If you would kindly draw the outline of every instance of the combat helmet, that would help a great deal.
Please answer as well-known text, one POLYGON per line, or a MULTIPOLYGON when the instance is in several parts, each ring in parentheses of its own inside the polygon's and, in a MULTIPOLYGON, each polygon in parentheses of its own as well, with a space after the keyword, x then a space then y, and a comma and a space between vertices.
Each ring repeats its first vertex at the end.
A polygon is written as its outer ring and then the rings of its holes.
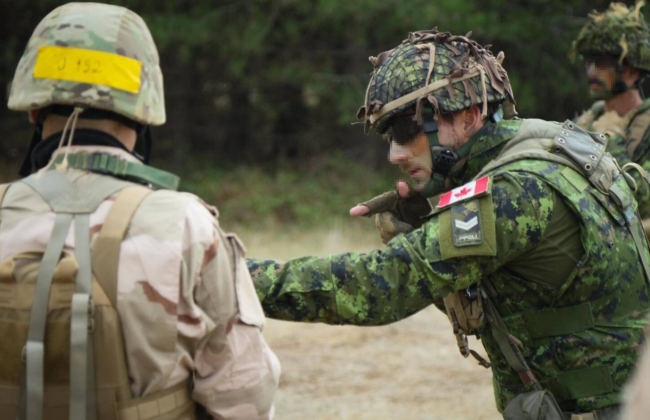
POLYGON ((471 32, 464 36, 455 36, 447 32, 434 30, 413 32, 397 48, 369 58, 374 67, 367 90, 364 104, 357 114, 358 118, 365 117, 365 132, 371 127, 381 134, 386 132, 391 118, 415 106, 415 119, 422 126, 424 105, 429 104, 434 116, 460 111, 475 105, 482 105, 482 115, 487 116, 488 103, 502 103, 506 100, 511 104, 510 113, 515 114, 514 107, 515 101, 507 74, 501 64, 504 57, 502 52, 496 58, 489 50, 470 38, 471 32))
POLYGON ((157 48, 145 23, 137 14, 123 7, 93 3, 69 3, 53 10, 37 26, 16 69, 8 104, 10 109, 18 111, 28 111, 55 105, 80 106, 113 112, 144 125, 162 125, 166 120, 162 76, 157 48))
POLYGON ((624 3, 611 3, 609 9, 601 13, 594 11, 589 15, 589 20, 581 30, 571 49, 570 53, 573 57, 577 54, 584 56, 598 54, 605 54, 615 56, 618 60, 618 64, 622 65, 625 59, 633 67, 643 72, 650 73, 650 30, 640 10, 644 5, 645 1, 638 1, 635 6, 628 8, 624 3))

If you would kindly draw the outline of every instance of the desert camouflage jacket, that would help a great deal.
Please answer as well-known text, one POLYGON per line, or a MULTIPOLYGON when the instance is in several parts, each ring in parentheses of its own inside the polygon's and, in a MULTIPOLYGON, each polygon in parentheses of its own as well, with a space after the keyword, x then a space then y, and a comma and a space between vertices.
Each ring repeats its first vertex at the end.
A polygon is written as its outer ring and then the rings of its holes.
MULTIPOLYGON (((266 315, 278 319, 336 324, 383 325, 405 318, 448 295, 480 282, 491 285, 494 303, 510 330, 522 343, 522 353, 542 384, 553 392, 565 411, 584 412, 618 403, 620 390, 635 365, 638 347, 644 341, 642 312, 648 307, 648 292, 639 255, 621 213, 604 194, 600 193, 581 175, 571 169, 549 161, 527 159, 500 166, 489 173, 481 190, 476 180, 452 191, 453 197, 420 228, 406 235, 398 235, 383 249, 364 254, 348 253, 321 258, 305 257, 283 262, 248 259, 248 264, 266 315), (551 323, 543 311, 550 308, 562 308, 551 323)), ((457 186, 470 181, 516 136, 553 138, 560 131, 560 125, 537 120, 508 120, 496 124, 488 123, 478 134, 467 165, 453 176, 457 186)), ((499 411, 524 388, 518 376, 508 365, 490 331, 484 326, 482 340, 492 363, 495 394, 499 411)), ((630 199, 632 191, 617 177, 617 183, 630 199)))
MULTIPOLYGON (((194 376, 193 399, 206 408, 209 413, 221 419, 270 419, 273 413, 272 402, 279 378, 279 363, 262 336, 263 316, 243 259, 243 247, 235 235, 224 233, 216 218, 216 209, 210 208, 192 194, 161 190, 149 194, 136 211, 121 247, 118 271, 118 311, 122 325, 132 397, 141 397, 169 388, 194 376)), ((22 252, 43 252, 50 238, 55 215, 45 201, 27 185, 17 183, 8 190, 2 204, 2 222, 0 226, 0 261, 22 252)), ((115 201, 113 196, 106 199, 90 217, 91 240, 95 238, 115 201)), ((137 159, 119 148, 97 146, 72 146, 71 153, 105 153, 136 163, 137 159)), ((78 170, 66 170, 65 176, 81 188, 93 177, 105 176, 78 170)), ((67 235, 64 250, 74 250, 74 231, 67 235)))
MULTIPOLYGON (((619 119, 623 127, 613 127, 614 131, 609 133, 610 137, 608 150, 618 161, 621 166, 629 162, 633 162, 642 166, 646 171, 650 171, 650 99, 647 99, 638 107, 619 119)), ((599 101, 593 104, 591 108, 583 113, 576 119, 576 123, 584 129, 590 131, 602 131, 608 127, 599 127, 598 121, 605 112, 603 101, 599 101)), ((630 171, 637 184, 635 197, 639 204, 639 211, 642 218, 650 218, 650 188, 637 171, 630 171)))

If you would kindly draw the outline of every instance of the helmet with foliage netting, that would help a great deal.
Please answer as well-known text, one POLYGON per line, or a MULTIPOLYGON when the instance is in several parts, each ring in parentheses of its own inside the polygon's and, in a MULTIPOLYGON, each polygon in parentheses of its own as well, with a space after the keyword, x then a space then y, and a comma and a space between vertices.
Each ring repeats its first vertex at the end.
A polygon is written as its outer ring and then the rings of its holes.
POLYGON ((374 68, 367 91, 365 103, 358 112, 357 118, 365 117, 367 131, 371 126, 382 135, 387 129, 389 120, 394 116, 415 107, 415 118, 421 125, 424 104, 429 104, 435 115, 457 112, 475 105, 482 105, 483 115, 487 117, 487 104, 492 103, 501 103, 506 100, 513 106, 509 113, 514 114, 514 98, 507 74, 501 65, 504 56, 501 52, 497 58, 488 50, 469 38, 470 34, 463 36, 456 36, 435 30, 414 32, 400 45, 394 49, 370 58, 374 68))
POLYGON ((10 109, 20 111, 34 110, 54 105, 82 106, 114 112, 144 125, 162 125, 166 120, 162 76, 157 48, 145 23, 137 14, 123 7, 93 3, 70 3, 54 9, 37 26, 18 65, 12 85, 8 105, 10 109))
POLYGON ((599 54, 607 54, 617 57, 621 65, 625 59, 632 67, 650 73, 650 30, 640 10, 646 2, 640 0, 635 6, 628 8, 624 3, 611 3, 609 9, 601 13, 594 11, 589 16, 589 21, 581 30, 571 49, 572 57, 577 53, 583 56, 599 54))

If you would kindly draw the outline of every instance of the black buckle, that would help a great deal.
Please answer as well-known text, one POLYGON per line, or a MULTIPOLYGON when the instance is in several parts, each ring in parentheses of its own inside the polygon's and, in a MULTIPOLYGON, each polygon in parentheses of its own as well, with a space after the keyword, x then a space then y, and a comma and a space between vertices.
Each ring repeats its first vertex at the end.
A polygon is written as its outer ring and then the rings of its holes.
POLYGON ((446 177, 449 173, 454 165, 458 162, 458 158, 455 153, 448 149, 444 149, 435 155, 433 164, 434 172, 446 177))
POLYGON ((94 173, 105 175, 110 175, 109 171, 107 170, 108 160, 111 156, 105 153, 96 152, 91 154, 89 158, 88 170, 94 173), (104 162, 102 165, 102 158, 106 157, 104 162))

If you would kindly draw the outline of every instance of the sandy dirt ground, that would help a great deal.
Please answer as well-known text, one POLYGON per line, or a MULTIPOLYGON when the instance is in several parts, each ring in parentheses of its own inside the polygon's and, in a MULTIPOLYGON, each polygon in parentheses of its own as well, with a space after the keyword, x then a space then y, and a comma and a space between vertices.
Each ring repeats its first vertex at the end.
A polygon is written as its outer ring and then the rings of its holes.
MULTIPOLYGON (((432 306, 411 317, 390 326, 375 327, 331 326, 320 324, 304 324, 269 320, 265 330, 267 340, 280 359, 282 366, 281 384, 276 401, 276 420, 378 420, 390 419, 413 420, 489 420, 502 418, 495 409, 490 371, 481 367, 472 359, 464 359, 458 351, 453 334, 444 314, 432 306)), ((288 259, 292 257, 352 251, 362 252, 382 246, 370 221, 360 220, 352 224, 344 222, 308 233, 298 232, 278 234, 274 232, 240 233, 248 248, 248 255, 260 258, 288 259)), ((472 347, 484 355, 480 342, 473 341, 472 347)))

